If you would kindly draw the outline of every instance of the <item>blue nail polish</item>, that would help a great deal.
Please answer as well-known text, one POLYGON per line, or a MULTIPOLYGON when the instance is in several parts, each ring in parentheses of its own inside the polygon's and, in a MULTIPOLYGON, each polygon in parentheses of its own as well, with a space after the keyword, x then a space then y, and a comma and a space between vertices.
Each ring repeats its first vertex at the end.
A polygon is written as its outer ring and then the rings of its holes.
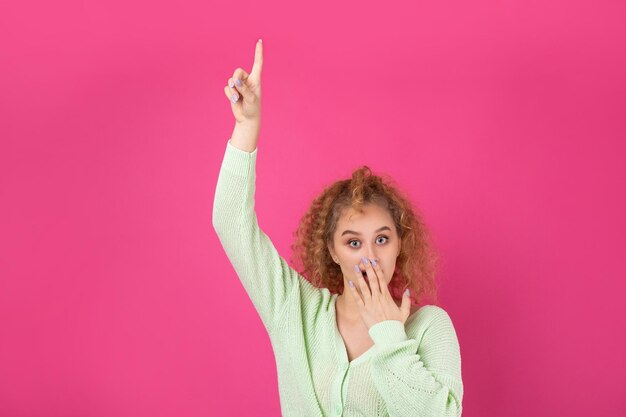
POLYGON ((240 79, 236 79, 235 82, 238 87, 241 87, 242 85, 242 81, 240 79))
POLYGON ((362 259, 363 264, 366 265, 370 262, 368 260, 367 258, 363 256, 362 259))
POLYGON ((358 265, 355 265, 354 268, 355 272, 358 273, 360 272, 360 269, 358 265))

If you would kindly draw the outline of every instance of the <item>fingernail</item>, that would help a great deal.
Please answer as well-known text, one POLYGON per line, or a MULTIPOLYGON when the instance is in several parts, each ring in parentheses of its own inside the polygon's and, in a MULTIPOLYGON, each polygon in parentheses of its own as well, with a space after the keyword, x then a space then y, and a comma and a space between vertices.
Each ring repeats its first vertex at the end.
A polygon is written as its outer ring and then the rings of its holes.
POLYGON ((367 258, 363 256, 362 259, 364 265, 367 265, 369 262, 367 258))
POLYGON ((257 40, 261 43, 262 43, 262 39, 257 40))
POLYGON ((358 273, 360 272, 360 269, 358 265, 355 265, 354 268, 355 272, 358 273))
POLYGON ((229 80, 229 87, 232 88, 234 87, 234 82, 231 80, 229 80))
POLYGON ((377 265, 377 263, 375 259, 372 259, 371 262, 372 265, 375 266, 377 265))
POLYGON ((238 86, 236 87, 241 87, 242 85, 242 81, 240 79, 236 79, 235 82, 235 84, 238 86))
POLYGON ((354 284, 350 279, 349 282, 350 287, 354 288, 354 284))
POLYGON ((405 296, 410 296, 410 292, 408 288, 405 290, 405 296))
POLYGON ((233 93, 232 98, 231 96, 231 100, 233 103, 237 102, 238 98, 239 98, 237 93, 233 93))

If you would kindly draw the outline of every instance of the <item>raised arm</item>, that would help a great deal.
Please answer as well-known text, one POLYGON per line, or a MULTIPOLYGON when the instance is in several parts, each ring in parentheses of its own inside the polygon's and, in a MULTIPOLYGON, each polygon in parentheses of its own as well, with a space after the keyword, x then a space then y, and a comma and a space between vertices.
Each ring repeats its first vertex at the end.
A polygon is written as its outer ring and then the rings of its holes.
POLYGON ((228 83, 234 87, 227 87, 244 99, 230 100, 236 122, 232 137, 227 144, 216 187, 213 207, 212 222, 215 231, 229 259, 267 329, 270 333, 284 308, 291 294, 298 290, 299 274, 280 256, 269 238, 259 227, 254 207, 257 143, 260 124, 260 75, 262 60, 262 45, 259 40, 256 47, 255 64, 249 76, 242 68, 237 68, 228 83), (237 84, 237 79, 241 80, 241 85, 237 84))

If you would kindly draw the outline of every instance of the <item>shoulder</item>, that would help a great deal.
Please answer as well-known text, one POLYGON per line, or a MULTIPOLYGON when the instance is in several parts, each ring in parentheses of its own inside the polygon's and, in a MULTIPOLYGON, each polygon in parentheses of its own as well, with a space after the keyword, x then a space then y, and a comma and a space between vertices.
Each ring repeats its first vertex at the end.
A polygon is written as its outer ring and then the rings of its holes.
POLYGON ((421 306, 412 306, 411 310, 411 314, 409 318, 420 316, 429 317, 440 315, 447 315, 447 313, 442 307, 432 304, 428 304, 421 306))
POLYGON ((412 308, 411 314, 407 320, 405 326, 409 329, 415 330, 420 329, 424 330, 432 326, 437 326, 452 327, 452 321, 447 311, 441 307, 436 305, 429 305, 431 304, 412 308))

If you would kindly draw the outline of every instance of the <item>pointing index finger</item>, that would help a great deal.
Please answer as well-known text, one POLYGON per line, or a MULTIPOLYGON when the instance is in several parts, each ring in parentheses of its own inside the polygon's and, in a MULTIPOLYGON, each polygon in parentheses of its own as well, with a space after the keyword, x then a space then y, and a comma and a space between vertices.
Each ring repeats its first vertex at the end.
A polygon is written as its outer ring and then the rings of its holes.
POLYGON ((263 64, 263 46, 262 41, 263 40, 259 39, 256 44, 254 62, 253 67, 251 71, 251 73, 255 74, 257 77, 260 76, 263 64))

